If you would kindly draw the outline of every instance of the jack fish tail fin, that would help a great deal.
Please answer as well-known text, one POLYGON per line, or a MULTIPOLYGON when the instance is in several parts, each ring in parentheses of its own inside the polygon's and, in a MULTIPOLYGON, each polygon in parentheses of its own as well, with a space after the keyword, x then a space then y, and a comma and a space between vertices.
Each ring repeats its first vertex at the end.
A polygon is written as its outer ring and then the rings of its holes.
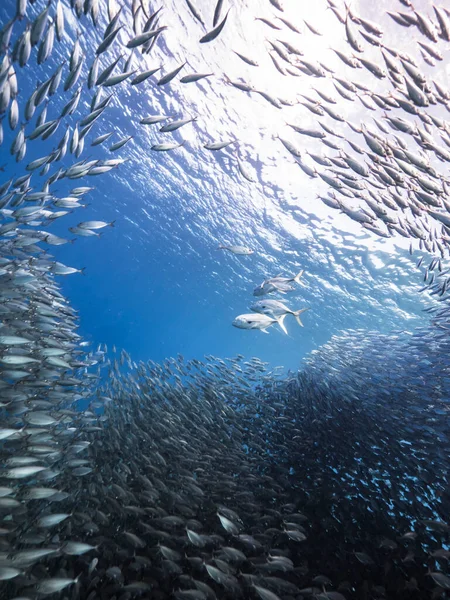
POLYGON ((304 270, 301 270, 293 279, 294 282, 298 284, 300 283, 300 280, 304 272, 304 270))
POLYGON ((276 317, 276 321, 277 321, 280 327, 285 334, 288 335, 287 329, 286 328, 284 324, 284 320, 286 316, 286 314, 285 314, 278 317, 276 317))
POLYGON ((309 308, 305 308, 295 311, 292 313, 300 326, 302 327, 304 326, 300 318, 300 315, 304 312, 305 312, 310 309, 309 308))

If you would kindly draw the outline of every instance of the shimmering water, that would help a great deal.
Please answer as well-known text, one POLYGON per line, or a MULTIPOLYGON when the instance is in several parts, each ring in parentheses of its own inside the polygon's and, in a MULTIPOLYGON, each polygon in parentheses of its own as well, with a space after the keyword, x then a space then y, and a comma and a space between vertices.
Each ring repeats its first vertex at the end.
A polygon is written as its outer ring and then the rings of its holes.
POLYGON ((2 115, 0 230, 0 598, 39 598, 53 594, 70 599, 212 600, 234 598, 271 600, 434 599, 448 596, 449 523, 448 354, 448 244, 450 240, 448 51, 450 42, 450 12, 426 2, 355 2, 349 7, 331 0, 299 5, 291 0, 261 0, 234 4, 169 0, 162 6, 146 1, 60 0, 48 3, 5 0, 0 6, 0 108, 2 115), (254 289, 267 282, 293 288, 271 296, 302 312, 303 328, 287 313, 287 336, 272 318, 266 333, 231 326, 248 323, 256 316, 234 321, 257 300, 254 289), (97 78, 113 60, 118 63, 102 87, 97 78), (146 32, 157 40, 146 55, 140 36, 146 32), (180 119, 190 120, 170 134, 158 130, 180 119), (132 80, 150 68, 157 71, 136 86, 132 80), (165 86, 160 79, 181 65, 181 71, 165 86), (192 84, 181 79, 191 73, 208 74, 192 84), (224 29, 210 34, 214 12, 224 29), (141 119, 162 114, 161 121, 148 126, 141 119), (245 247, 239 256, 219 246, 245 247), (59 71, 63 75, 55 93, 49 93, 59 71), (103 145, 94 141, 111 132, 103 145))
MULTIPOLYGON (((114 140, 133 134, 132 142, 116 153, 129 161, 118 169, 91 181, 97 188, 85 198, 89 208, 56 222, 51 230, 62 235, 82 218, 116 219, 115 230, 107 230, 101 239, 80 239, 73 245, 55 248, 58 259, 78 267, 86 266, 86 277, 65 278, 61 284, 80 313, 82 332, 95 343, 103 342, 127 348, 137 359, 160 359, 180 352, 188 356, 245 354, 258 356, 272 363, 296 369, 302 356, 340 330, 359 326, 388 332, 392 327, 411 329, 422 321, 421 309, 428 304, 416 294, 422 280, 405 250, 409 244, 398 235, 386 241, 364 230, 346 216, 327 208, 315 195, 326 191, 325 183, 305 176, 275 135, 303 144, 305 151, 321 152, 317 140, 300 137, 286 127, 284 122, 301 122, 303 126, 313 125, 316 117, 300 104, 278 110, 256 94, 249 95, 224 84, 224 76, 244 81, 294 102, 303 94, 314 96, 313 87, 332 93, 330 78, 280 76, 264 52, 268 40, 282 38, 302 48, 306 56, 318 57, 333 69, 381 91, 390 87, 362 69, 347 69, 328 48, 348 50, 343 28, 320 1, 306 17, 321 27, 322 37, 315 36, 303 24, 294 6, 286 6, 284 16, 301 27, 302 33, 272 31, 253 16, 271 16, 273 9, 268 2, 242 4, 221 36, 212 44, 199 45, 197 39, 202 30, 182 1, 164 7, 168 29, 138 69, 161 66, 164 73, 185 60, 189 61, 183 72, 214 72, 214 77, 185 86, 175 81, 159 89, 154 76, 139 86, 116 85, 112 102, 87 137, 82 158, 110 158, 107 149, 88 147, 96 135, 115 130, 114 140), (230 328, 235 315, 248 311, 253 288, 268 276, 295 274, 301 268, 305 269, 304 285, 288 299, 293 308, 310 307, 303 331, 291 322, 287 338, 273 328, 269 337, 230 328), (197 121, 172 134, 158 134, 158 126, 139 126, 139 118, 163 112, 178 117, 197 117, 197 121), (244 244, 256 250, 251 257, 235 257, 215 250, 219 243, 244 244), (186 141, 185 147, 167 154, 150 152, 152 142, 173 138, 186 141), (236 145, 215 154, 201 146, 211 140, 238 140, 236 145), (238 174, 235 158, 237 150, 257 183, 251 185, 238 174), (245 65, 231 50, 259 58, 260 68, 245 65)), ((33 56, 28 67, 18 70, 22 98, 27 98, 37 82, 49 75, 67 54, 77 31, 82 31, 79 41, 86 58, 81 84, 106 21, 106 9, 101 9, 97 31, 85 20, 78 21, 67 9, 67 38, 55 47, 47 63, 38 67, 33 56)), ((353 123, 369 121, 373 114, 358 102, 340 99, 337 110, 353 123)), ((395 28, 380 8, 387 41, 408 44, 408 31, 395 28)), ((52 151, 55 135, 46 142, 30 142, 24 163, 52 151)), ((73 127, 85 112, 94 93, 83 88, 82 100, 77 112, 66 120, 73 127)), ((49 105, 49 116, 54 118, 69 96, 58 92, 49 105)), ((8 173, 20 173, 6 152, 12 135, 7 128, 3 154, 8 173)), ((100 59, 105 66, 123 50, 117 42, 100 59)), ((348 137, 350 128, 327 117, 324 121, 348 137)), ((2 22, 6 21, 14 7, 13 2, 2 5, 2 22)), ((369 3, 360 8, 368 19, 377 17, 369 3)), ((201 13, 210 14, 211 5, 198 3, 201 13)), ((118 39, 125 42, 130 35, 123 30, 118 39)), ((439 79, 445 83, 445 69, 439 69, 439 79)), ((72 159, 69 154, 61 163, 68 166, 72 159)), ((70 189, 61 181, 59 193, 70 189)), ((30 17, 39 9, 30 6, 30 17)))

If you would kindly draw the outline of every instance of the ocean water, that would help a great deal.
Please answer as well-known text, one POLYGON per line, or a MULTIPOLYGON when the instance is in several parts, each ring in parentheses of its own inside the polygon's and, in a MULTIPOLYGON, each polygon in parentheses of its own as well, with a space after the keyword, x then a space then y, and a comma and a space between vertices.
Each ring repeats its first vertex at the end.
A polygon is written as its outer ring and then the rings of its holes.
MULTIPOLYGON (((155 86, 154 77, 139 86, 120 85, 105 115, 96 122, 87 139, 85 153, 88 158, 110 158, 107 146, 91 149, 88 142, 104 132, 115 131, 112 141, 133 134, 133 141, 116 154, 128 161, 116 170, 87 182, 96 187, 85 199, 88 207, 55 223, 51 233, 72 237, 66 229, 85 218, 115 220, 115 227, 104 232, 100 239, 78 239, 74 245, 54 248, 56 258, 77 268, 86 267, 85 275, 62 278, 60 284, 81 316, 81 331, 87 340, 125 348, 138 360, 150 358, 160 360, 178 353, 199 358, 206 354, 258 356, 271 364, 296 369, 305 355, 339 331, 356 326, 383 331, 412 328, 423 321, 422 310, 428 302, 416 294, 422 283, 401 237, 384 241, 316 199, 326 186, 305 176, 274 135, 288 134, 283 122, 300 116, 304 125, 314 120, 301 106, 279 111, 260 98, 251 97, 223 84, 223 74, 264 85, 269 93, 280 81, 265 62, 259 69, 245 65, 230 49, 258 55, 264 46, 265 26, 252 25, 251 47, 244 37, 245 23, 250 22, 256 7, 243 8, 242 23, 229 28, 215 43, 199 47, 191 30, 202 32, 182 2, 168 10, 173 38, 168 34, 146 61, 149 67, 163 65, 162 73, 188 59, 185 71, 218 72, 214 77, 195 84, 155 86), (248 312, 254 286, 274 275, 292 276, 304 268, 304 284, 288 297, 291 308, 309 307, 304 330, 289 322, 287 337, 273 327, 269 336, 230 327, 235 315, 248 312), (158 134, 158 126, 139 126, 139 118, 165 112, 180 118, 197 117, 197 121, 172 134, 158 134), (186 141, 185 147, 169 153, 150 152, 152 142, 173 139, 186 141), (252 256, 236 257, 216 249, 222 243, 247 245, 256 251, 252 256), (256 182, 251 184, 239 176, 234 158, 238 149, 256 182), (204 150, 202 144, 212 140, 237 140, 235 147, 218 152, 204 150)), ((38 67, 33 61, 19 73, 21 96, 27 99, 37 82, 50 75, 70 46, 70 37, 83 27, 79 42, 87 58, 100 37, 98 31, 77 21, 68 10, 67 39, 55 48, 47 63, 38 67)), ((324 15, 325 45, 346 45, 324 3, 314 21, 324 15)), ((281 88, 291 101, 310 92, 317 80, 303 82, 300 88, 294 77, 281 88)), ((31 144, 24 163, 43 155, 55 145, 52 138, 31 144)), ((10 174, 22 172, 7 152, 10 134, 6 125, 7 136, 2 157, 10 174)), ((79 110, 68 119, 73 127, 94 93, 84 88, 79 110)), ((51 117, 64 102, 58 92, 48 109, 51 117)), ((2 21, 6 23, 15 3, 2 4, 2 21)), ((306 43, 322 48, 324 39, 310 34, 306 43)), ((343 102, 347 116, 357 108, 364 120, 364 108, 343 102)), ((117 56, 120 46, 116 43, 108 53, 108 59, 117 56)), ((69 153, 61 163, 68 166, 73 158, 69 153)), ((261 16, 272 11, 262 2, 261 16)), ((317 145, 312 139, 308 146, 312 152, 317 145)), ((87 59, 80 82, 90 65, 87 59)), ((374 76, 362 74, 362 82, 374 76)))
POLYGON ((175 0, 162 3, 106 0, 32 2, 5 0, 0 4, 0 105, 17 78, 18 97, 4 102, 0 184, 12 180, 0 196, 0 459, 0 598, 40 597, 204 600, 217 598, 350 600, 354 598, 446 598, 449 592, 448 397, 448 244, 450 237, 448 86, 450 13, 425 0, 340 3, 329 0, 300 5, 292 0, 250 0, 237 3, 175 0), (251 312, 256 286, 274 277, 294 278, 302 270, 304 275, 285 293, 268 294, 294 310, 305 309, 302 328, 289 313, 284 320, 287 333, 275 322, 264 332, 233 327, 236 316, 251 312), (107 87, 87 85, 94 58, 100 72, 118 58, 113 75, 133 71, 123 82, 107 87), (158 9, 149 30, 164 26, 149 54, 126 47, 158 9), (62 81, 54 95, 44 94, 31 119, 25 117, 32 95, 62 65, 62 81), (41 65, 38 52, 62 12, 65 32, 41 65), (115 158, 119 163, 106 174, 69 178, 74 164, 97 167, 115 158), (59 199, 77 197, 70 191, 79 186, 93 187, 78 198, 82 205, 53 220, 59 199), (59 126, 48 139, 31 139, 42 110, 59 126), (92 110, 94 95, 110 101, 82 140, 77 138, 92 110), (120 30, 107 50, 94 57, 115 14, 120 30), (105 221, 91 238, 73 232, 80 221, 105 221), (215 9, 225 24, 213 41, 199 42, 211 28, 215 9), (25 156, 9 151, 23 124, 27 139, 25 156), (49 11, 38 43, 26 55, 46 5, 49 11), (179 119, 193 119, 172 133, 159 132, 161 126, 179 119), (27 16, 13 20, 10 44, 3 44, 8 22, 23 9, 27 16), (129 82, 140 73, 153 68, 159 71, 136 86, 129 82), (158 78, 184 65, 170 84, 158 85, 158 78), (198 82, 182 84, 181 77, 194 73, 209 74, 198 82), (62 115, 63 107, 79 92, 74 114, 62 115), (237 256, 222 246, 246 246, 252 254, 237 256), (78 64, 81 69, 75 85, 62 89, 78 64), (160 124, 144 125, 142 118, 163 114, 160 124), (162 142, 181 145, 166 152, 151 147, 162 142), (47 155, 49 167, 33 169, 33 162, 47 155), (62 237, 67 243, 50 246, 48 234, 62 237), (108 147, 130 135, 130 141, 113 152, 108 147), (61 276, 59 262, 78 271, 61 276), (19 113, 16 127, 10 126, 16 100, 19 113), (92 147, 95 138, 112 133, 105 143, 92 147), (231 142, 215 152, 204 145, 231 142), (28 184, 13 182, 31 172, 28 184), (28 197, 43 189, 41 200, 28 197))

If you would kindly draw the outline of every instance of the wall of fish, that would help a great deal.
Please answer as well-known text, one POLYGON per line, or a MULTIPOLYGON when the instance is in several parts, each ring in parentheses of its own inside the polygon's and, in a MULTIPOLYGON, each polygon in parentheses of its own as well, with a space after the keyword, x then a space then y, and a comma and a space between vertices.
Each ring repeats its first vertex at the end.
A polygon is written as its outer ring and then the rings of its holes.
MULTIPOLYGON (((447 598, 449 590, 448 460, 448 302, 449 271, 445 267, 450 228, 447 170, 450 143, 448 123, 437 111, 448 106, 450 92, 428 74, 450 40, 450 11, 431 4, 419 11, 407 0, 386 15, 399 27, 412 30, 427 71, 412 56, 385 43, 382 27, 333 0, 327 1, 348 43, 348 53, 337 54, 349 70, 366 69, 374 78, 373 90, 335 73, 289 42, 276 41, 287 30, 297 33, 278 0, 270 0, 274 19, 256 18, 278 37, 270 42, 270 59, 284 77, 327 79, 340 98, 334 98, 317 86, 315 98, 304 97, 300 103, 318 118, 315 127, 290 122, 297 143, 282 135, 276 140, 310 177, 322 179, 327 188, 321 199, 380 237, 403 235, 424 251, 424 289, 436 300, 430 309, 430 326, 411 335, 348 331, 309 357, 301 373, 283 377, 256 358, 185 360, 180 356, 162 363, 134 363, 126 351, 89 350, 76 331, 79 317, 59 289, 55 276, 73 274, 79 270, 56 261, 47 249, 70 241, 47 231, 54 221, 81 207, 92 178, 120 167, 125 158, 82 158, 87 140, 94 149, 108 143, 112 153, 133 142, 130 135, 111 144, 111 133, 94 136, 91 131, 99 119, 106 119, 117 85, 140 85, 151 77, 160 88, 175 80, 188 85, 211 76, 209 72, 181 74, 184 63, 162 74, 144 61, 165 35, 164 12, 145 1, 99 4, 96 0, 48 2, 17 0, 16 11, 1 29, 0 100, 2 152, 10 152, 24 172, 20 177, 6 173, 0 188, 0 408, 0 598, 73 598, 213 600, 217 598, 314 599, 447 598), (348 122, 347 149, 323 116, 342 123, 337 101, 357 101, 377 114, 372 125, 348 122), (28 97, 21 97, 20 74, 31 63, 50 64, 58 44, 68 54, 28 97), (100 43, 91 46, 67 34, 65 22, 75 18, 82 33, 94 25, 100 43), (307 149, 311 162, 304 161, 306 139, 327 147, 327 157, 307 149), (111 60, 108 52, 120 43, 121 55, 111 60)), ((207 25, 193 0, 186 0, 194 26, 204 25, 198 44, 213 43, 238 14, 219 0, 207 25)), ((244 94, 260 95, 276 110, 283 110, 283 100, 244 81, 226 81, 244 94)), ((164 123, 159 131, 171 134, 193 119, 169 120, 166 114, 141 117, 142 126, 164 123)), ((69 230, 78 237, 94 236, 113 223, 87 219, 69 230)), ((249 183, 257 177, 236 153, 236 171, 249 183)), ((151 145, 154 152, 174 151, 183 143, 163 141, 151 145)), ((229 140, 205 143, 205 148, 218 153, 232 144, 229 140)), ((257 69, 257 61, 238 53, 240 60, 257 69)), ((319 28, 305 21, 310 34, 320 36, 319 28)))

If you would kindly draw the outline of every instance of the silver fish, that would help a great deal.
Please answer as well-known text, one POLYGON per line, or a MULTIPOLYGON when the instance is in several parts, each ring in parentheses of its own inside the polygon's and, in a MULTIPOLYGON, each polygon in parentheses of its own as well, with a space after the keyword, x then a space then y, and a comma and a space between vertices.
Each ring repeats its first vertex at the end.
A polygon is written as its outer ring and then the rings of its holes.
POLYGON ((256 329, 260 330, 264 333, 268 333, 266 329, 277 322, 285 334, 288 334, 283 322, 286 315, 283 315, 276 318, 275 317, 271 317, 265 314, 253 313, 248 314, 242 314, 235 318, 232 323, 235 327, 242 329, 256 329))

